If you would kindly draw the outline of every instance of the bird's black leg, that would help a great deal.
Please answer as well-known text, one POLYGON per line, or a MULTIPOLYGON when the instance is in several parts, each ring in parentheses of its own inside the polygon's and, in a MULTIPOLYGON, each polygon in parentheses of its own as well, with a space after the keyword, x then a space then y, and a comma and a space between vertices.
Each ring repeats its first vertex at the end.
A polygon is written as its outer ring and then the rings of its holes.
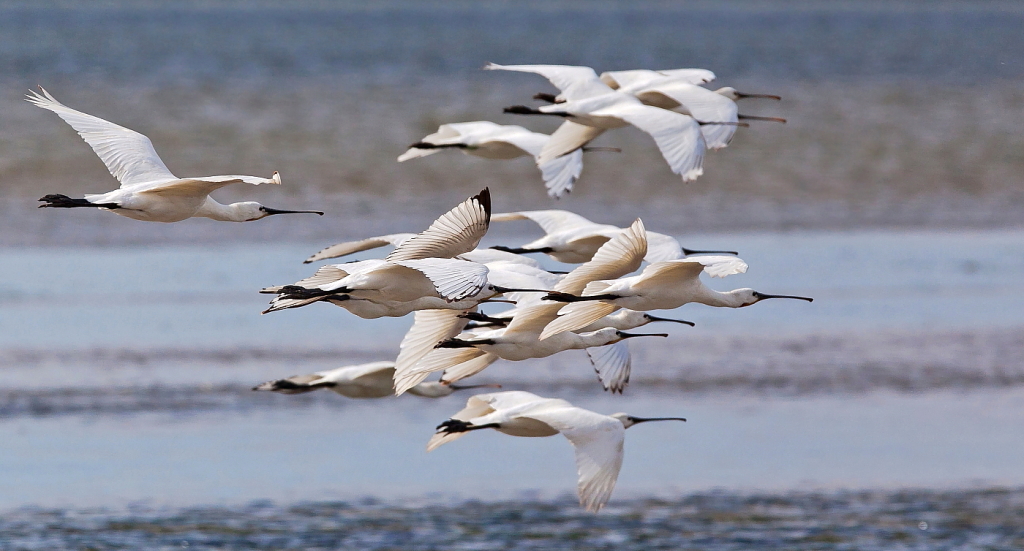
POLYGON ((39 208, 76 208, 81 207, 98 208, 117 209, 122 207, 115 203, 92 203, 85 199, 74 199, 62 194, 48 194, 38 200, 46 203, 39 205, 39 208))
POLYGON ((496 423, 492 423, 481 425, 473 425, 465 421, 454 419, 449 419, 436 427, 437 432, 446 434, 466 432, 476 430, 491 428, 499 428, 500 424, 496 423))
POLYGON ((551 292, 541 298, 545 300, 563 302, 576 302, 600 300, 613 300, 621 297, 616 295, 608 294, 588 296, 578 296, 567 293, 557 292, 551 292))
POLYGON ((282 298, 295 299, 307 299, 324 297, 328 297, 334 295, 339 295, 350 292, 352 290, 343 288, 326 291, 319 289, 310 289, 294 285, 285 285, 277 292, 282 298))
POLYGON ((440 342, 434 348, 469 348, 479 344, 484 344, 491 345, 495 344, 494 339, 482 339, 469 341, 460 339, 453 337, 440 342))
POLYGON ((410 148, 423 149, 438 149, 453 148, 464 149, 468 148, 468 145, 463 143, 445 144, 435 144, 423 141, 414 143, 409 146, 410 148))
POLYGON ((549 253, 554 251, 551 247, 543 247, 534 249, 524 248, 517 248, 502 246, 501 245, 489 247, 492 249, 517 254, 536 253, 549 253))
POLYGON ((511 320, 500 318, 495 318, 479 312, 467 312, 457 316, 460 318, 467 319, 472 321, 489 323, 502 325, 506 325, 511 320))

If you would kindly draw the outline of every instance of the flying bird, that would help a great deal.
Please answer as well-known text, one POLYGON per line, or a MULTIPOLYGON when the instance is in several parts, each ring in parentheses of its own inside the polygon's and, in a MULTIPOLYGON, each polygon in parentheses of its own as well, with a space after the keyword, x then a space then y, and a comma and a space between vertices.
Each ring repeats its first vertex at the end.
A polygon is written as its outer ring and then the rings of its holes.
MULTIPOLYGON (((346 366, 330 370, 265 382, 253 388, 254 391, 270 391, 286 394, 300 394, 322 389, 328 389, 345 397, 358 399, 387 397, 393 394, 392 381, 394 370, 394 362, 383 361, 364 364, 346 366)), ((445 397, 458 390, 481 388, 500 388, 500 385, 492 384, 470 385, 447 385, 436 382, 423 382, 408 390, 410 394, 432 398, 445 397)))
MULTIPOLYGON (((520 254, 529 253, 543 253, 560 262, 567 263, 581 263, 589 261, 600 247, 613 237, 626 230, 613 225, 595 223, 577 214, 564 210, 553 210, 525 211, 493 214, 491 220, 495 222, 529 220, 540 226, 545 232, 545 236, 518 247, 494 246, 493 249, 520 254)), ((645 261, 652 262, 675 259, 694 254, 738 254, 734 251, 694 250, 682 247, 676 239, 664 234, 647 231, 648 252, 645 261)))
MULTIPOLYGON (((536 160, 550 136, 528 130, 517 125, 500 125, 486 120, 441 125, 436 132, 411 145, 407 151, 397 158, 399 162, 430 155, 446 149, 456 149, 467 154, 490 159, 510 159, 528 155, 536 160)), ((557 198, 571 191, 582 170, 582 157, 583 147, 538 165, 550 197, 557 198)), ((611 148, 599 148, 607 151, 611 148)))
MULTIPOLYGON (((550 65, 514 65, 504 66, 491 63, 484 68, 490 70, 502 70, 537 73, 543 76, 560 89, 565 102, 534 108, 519 105, 505 108, 505 113, 558 116, 567 119, 551 136, 538 157, 538 163, 543 164, 581 147, 607 130, 632 125, 651 135, 673 172, 680 175, 684 182, 694 180, 703 173, 703 161, 706 144, 700 129, 702 124, 728 124, 709 121, 698 121, 692 117, 671 111, 646 105, 632 95, 614 90, 602 81, 590 67, 550 65)), ((746 123, 735 123, 742 126, 746 123)))
POLYGON ((208 196, 213 191, 233 183, 264 184, 281 184, 280 175, 275 171, 271 178, 237 175, 179 178, 169 171, 146 136, 102 119, 69 108, 59 102, 40 86, 41 94, 31 91, 26 100, 37 106, 54 112, 72 127, 93 149, 120 184, 120 189, 101 194, 88 194, 81 200, 58 194, 47 194, 39 200, 44 203, 39 208, 100 208, 136 220, 160 222, 176 222, 192 217, 205 217, 220 221, 240 222, 253 221, 275 214, 309 213, 324 215, 319 211, 301 211, 273 209, 254 202, 240 202, 227 205, 219 203, 208 196))
POLYGON ((591 512, 597 512, 607 503, 615 486, 622 465, 625 429, 641 423, 653 421, 687 421, 683 417, 640 418, 623 413, 604 415, 574 406, 565 400, 545 398, 524 391, 508 391, 471 396, 466 407, 438 426, 427 446, 429 452, 472 431, 486 429, 493 429, 512 436, 531 437, 544 437, 562 433, 574 447, 578 476, 577 488, 581 506, 591 512))
POLYGON ((546 296, 545 300, 570 303, 559 309, 558 317, 547 326, 540 335, 541 339, 551 338, 565 331, 574 331, 608 315, 620 308, 642 311, 676 308, 688 303, 695 302, 717 307, 739 308, 749 306, 766 299, 779 298, 796 299, 811 302, 813 298, 798 296, 765 294, 746 287, 722 293, 705 286, 698 276, 706 271, 711 277, 722 277, 747 271, 747 264, 737 257, 717 256, 696 256, 681 259, 649 264, 639 275, 612 279, 590 281, 580 296, 564 293, 553 293, 546 296))

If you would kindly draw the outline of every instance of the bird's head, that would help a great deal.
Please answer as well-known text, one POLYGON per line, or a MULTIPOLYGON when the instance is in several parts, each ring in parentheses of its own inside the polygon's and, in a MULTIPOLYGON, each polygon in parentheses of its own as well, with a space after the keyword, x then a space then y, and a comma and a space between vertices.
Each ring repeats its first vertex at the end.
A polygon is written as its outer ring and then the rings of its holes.
POLYGON ((785 295, 775 295, 763 293, 747 288, 733 290, 731 293, 738 303, 736 307, 746 307, 766 299, 778 298, 803 300, 808 302, 812 302, 813 298, 808 297, 785 295))
POLYGON ((644 418, 632 416, 621 412, 610 416, 620 421, 624 426, 624 428, 629 428, 634 425, 637 424, 650 421, 666 421, 673 420, 686 422, 686 418, 663 417, 665 418, 644 418))
POLYGON ((257 202, 243 202, 239 203, 234 203, 230 206, 235 209, 242 221, 255 221, 272 215, 283 214, 304 213, 315 214, 323 216, 324 212, 318 211, 294 210, 285 210, 275 209, 264 206, 257 202))

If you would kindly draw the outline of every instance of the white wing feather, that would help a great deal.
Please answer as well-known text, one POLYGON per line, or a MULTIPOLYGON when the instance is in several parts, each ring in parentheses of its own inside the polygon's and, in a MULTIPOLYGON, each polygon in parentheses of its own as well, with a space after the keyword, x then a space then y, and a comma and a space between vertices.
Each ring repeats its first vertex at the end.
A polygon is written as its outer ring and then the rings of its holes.
POLYGON ((609 116, 615 116, 650 134, 658 146, 660 151, 674 173, 681 175, 684 182, 693 180, 703 174, 703 162, 706 145, 699 125, 692 117, 654 107, 638 104, 622 104, 608 111, 609 116))
POLYGON ((626 342, 619 342, 614 344, 593 348, 587 348, 586 351, 597 374, 599 381, 603 384, 604 389, 616 393, 621 393, 628 384, 631 371, 631 356, 626 342))
POLYGON ((60 103, 40 86, 41 95, 33 91, 27 97, 28 101, 37 106, 54 112, 72 127, 89 144, 111 173, 124 187, 153 182, 159 183, 177 179, 164 164, 156 152, 149 138, 142 134, 88 114, 70 108, 60 103))
POLYGON ((399 233, 373 237, 361 240, 345 242, 333 245, 322 249, 305 260, 304 263, 310 263, 322 260, 336 258, 388 245, 397 246, 416 235, 411 233, 399 233))
POLYGON ((592 68, 581 66, 549 65, 501 65, 490 63, 483 68, 487 70, 500 70, 535 73, 543 76, 562 92, 560 96, 568 100, 576 100, 609 93, 614 91, 600 80, 592 68))
POLYGON ((487 231, 490 219, 490 193, 485 188, 481 193, 468 199, 440 217, 426 230, 405 241, 385 258, 389 261, 408 260, 428 258, 451 258, 474 249, 487 231))

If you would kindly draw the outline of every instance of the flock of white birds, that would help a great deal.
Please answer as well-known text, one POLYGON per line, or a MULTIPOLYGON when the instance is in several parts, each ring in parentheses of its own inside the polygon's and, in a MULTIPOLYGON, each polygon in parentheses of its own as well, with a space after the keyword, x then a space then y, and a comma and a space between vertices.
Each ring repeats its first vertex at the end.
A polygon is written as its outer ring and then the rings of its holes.
MULTIPOLYGON (((336 305, 363 319, 412 315, 414 319, 395 359, 266 382, 253 389, 295 394, 327 388, 349 398, 377 398, 404 393, 437 398, 461 389, 499 386, 459 384, 499 360, 518 361, 584 348, 604 390, 621 393, 628 385, 632 363, 625 339, 669 335, 627 331, 655 322, 694 323, 650 315, 650 311, 675 308, 691 302, 738 309, 772 297, 812 301, 806 297, 766 294, 748 288, 719 293, 702 284, 700 274, 716 277, 745 272, 748 266, 732 252, 685 249, 671 236, 647 231, 639 218, 626 228, 596 223, 566 210, 542 210, 491 214, 491 193, 487 188, 442 215, 423 232, 386 235, 332 245, 306 259, 307 264, 387 246, 395 247, 386 257, 321 266, 313 275, 289 285, 267 287, 260 292, 276 295, 265 313, 322 302, 336 305), (546 235, 519 246, 477 247, 493 222, 534 221, 546 235), (547 271, 528 253, 542 253, 559 262, 579 265, 568 273, 547 271)), ((716 78, 709 70, 697 69, 617 71, 598 75, 588 67, 488 64, 485 69, 540 73, 561 91, 534 97, 550 103, 537 109, 517 105, 504 110, 509 113, 556 115, 566 120, 552 136, 483 121, 448 124, 411 146, 398 160, 403 161, 450 148, 487 158, 534 157, 552 197, 569 192, 582 171, 582 155, 588 143, 606 130, 632 124, 652 136, 672 170, 687 182, 701 175, 704 150, 726 147, 742 119, 785 120, 739 115, 734 101, 747 96, 727 87, 714 91, 700 86, 716 78)), ((321 212, 272 209, 251 201, 222 205, 208 195, 229 183, 282 184, 277 172, 270 178, 234 175, 179 179, 170 173, 145 135, 64 106, 41 88, 27 97, 33 104, 56 113, 82 136, 121 184, 118 190, 77 199, 57 194, 43 196, 41 208, 100 208, 141 221, 177 222, 195 216, 243 223, 276 214, 321 212)), ((610 498, 622 464, 624 430, 641 422, 684 418, 643 418, 620 413, 604 415, 520 390, 473 395, 464 409, 437 426, 428 451, 472 431, 491 428, 508 435, 538 437, 561 433, 575 446, 580 504, 597 512, 610 498)))

